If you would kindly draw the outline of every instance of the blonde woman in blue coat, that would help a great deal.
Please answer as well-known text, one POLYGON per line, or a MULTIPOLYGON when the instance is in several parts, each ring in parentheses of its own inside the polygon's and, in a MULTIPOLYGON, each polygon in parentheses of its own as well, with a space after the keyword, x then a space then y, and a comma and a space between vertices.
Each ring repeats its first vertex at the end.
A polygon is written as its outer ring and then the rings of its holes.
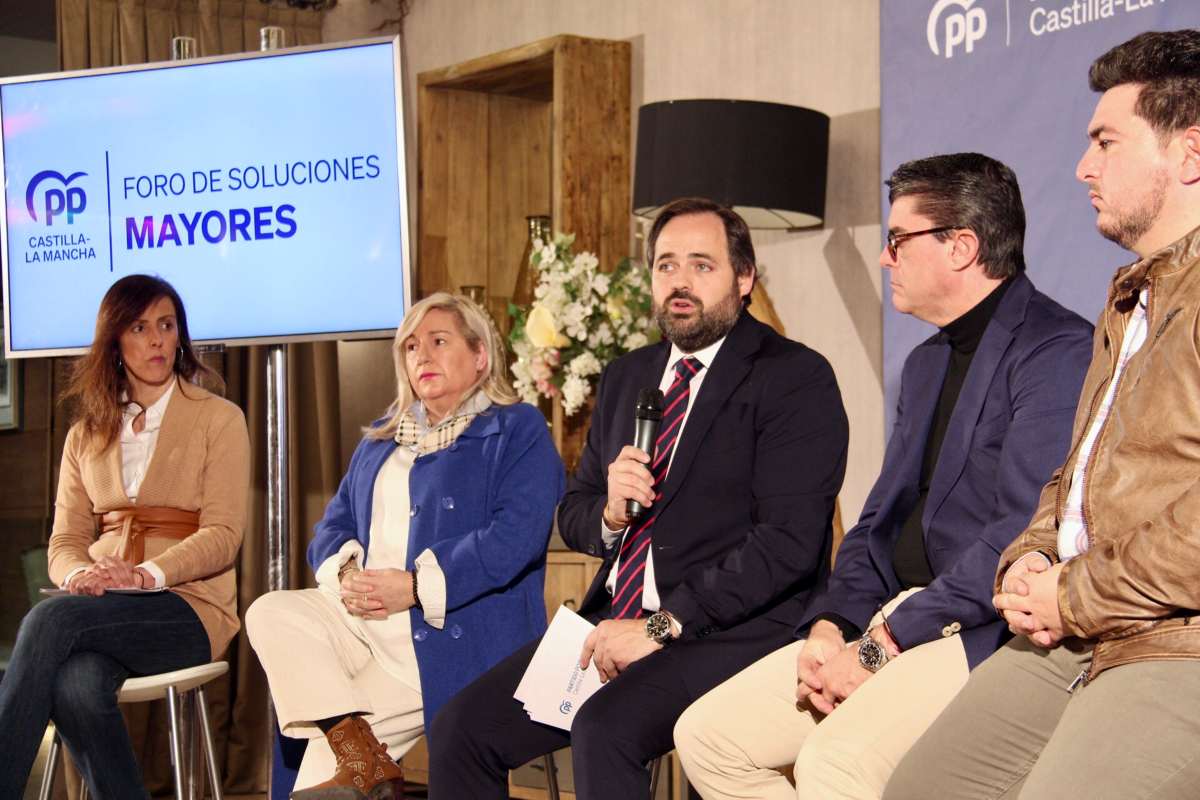
POLYGON ((563 492, 564 471, 539 410, 517 401, 507 381, 503 345, 485 313, 467 298, 438 292, 413 306, 397 333, 393 350, 399 394, 385 418, 367 430, 307 552, 320 588, 264 594, 247 610, 247 632, 267 674, 282 733, 310 740, 295 782, 297 800, 386 800, 402 796, 403 780, 396 760, 415 742, 444 701, 514 650, 542 634, 547 624, 543 596, 545 557, 554 509, 563 492))

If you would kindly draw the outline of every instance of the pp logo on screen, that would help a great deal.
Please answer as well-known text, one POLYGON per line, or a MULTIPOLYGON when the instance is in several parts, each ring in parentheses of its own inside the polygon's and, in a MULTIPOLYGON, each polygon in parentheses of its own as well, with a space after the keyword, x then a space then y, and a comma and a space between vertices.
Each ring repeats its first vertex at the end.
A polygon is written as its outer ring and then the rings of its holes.
POLYGON ((940 33, 944 44, 944 57, 948 59, 954 55, 955 48, 960 48, 967 53, 973 52, 974 46, 987 32, 987 17, 984 9, 973 7, 977 0, 938 0, 931 10, 927 24, 927 38, 930 49, 936 55, 943 55, 939 48, 939 21, 945 19, 940 33), (949 9, 953 9, 948 13, 944 13, 949 9))
POLYGON ((73 224, 74 217, 85 210, 87 201, 86 194, 81 187, 69 185, 78 178, 87 176, 85 172, 76 172, 67 177, 54 170, 44 170, 33 176, 26 190, 26 204, 28 212, 34 221, 38 221, 37 204, 39 186, 47 181, 42 194, 41 207, 43 211, 45 226, 52 226, 55 218, 66 214, 67 224, 73 224))

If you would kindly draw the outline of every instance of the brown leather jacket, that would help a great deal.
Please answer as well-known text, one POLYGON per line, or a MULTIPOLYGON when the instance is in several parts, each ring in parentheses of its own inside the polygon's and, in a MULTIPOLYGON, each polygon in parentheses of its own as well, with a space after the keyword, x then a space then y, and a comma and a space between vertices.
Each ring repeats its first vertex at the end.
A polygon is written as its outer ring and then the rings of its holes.
POLYGON ((1024 554, 1037 550, 1053 556, 1057 551, 1057 532, 1081 442, 1113 376, 1127 321, 1143 286, 1149 285, 1147 338, 1121 374, 1111 409, 1089 458, 1083 490, 1083 509, 1091 547, 1064 565, 1057 589, 1065 634, 1096 642, 1088 680, 1108 668, 1142 660, 1200 660, 1200 231, 1199 227, 1171 245, 1134 264, 1116 271, 1095 335, 1092 361, 1084 382, 1067 460, 1044 488, 1032 520, 1025 531, 1001 553, 996 590, 1007 568, 1024 554))

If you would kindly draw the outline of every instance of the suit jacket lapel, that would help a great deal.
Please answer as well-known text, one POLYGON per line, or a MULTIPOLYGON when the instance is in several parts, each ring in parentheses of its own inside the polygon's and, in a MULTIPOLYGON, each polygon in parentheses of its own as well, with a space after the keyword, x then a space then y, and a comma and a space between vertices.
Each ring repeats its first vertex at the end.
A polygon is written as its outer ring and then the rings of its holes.
POLYGON ((665 483, 659 513, 669 504, 692 466, 705 435, 733 392, 743 381, 753 367, 753 354, 759 349, 762 333, 748 312, 743 312, 705 374, 701 388, 688 414, 681 437, 677 445, 665 483))
POLYGON ((922 522, 927 532, 931 520, 960 476, 965 465, 971 442, 998 365, 1015 337, 1015 331, 1022 322, 1034 287, 1024 275, 1019 275, 1006 292, 987 327, 972 361, 949 423, 932 479, 922 522))

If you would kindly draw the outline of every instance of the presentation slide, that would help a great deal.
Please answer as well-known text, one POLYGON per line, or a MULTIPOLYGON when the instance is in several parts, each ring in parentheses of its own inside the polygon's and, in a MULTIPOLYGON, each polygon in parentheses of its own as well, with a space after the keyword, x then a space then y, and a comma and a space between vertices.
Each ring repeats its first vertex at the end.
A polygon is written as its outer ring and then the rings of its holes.
POLYGON ((214 62, 167 64, 149 68, 0 84, 4 197, 4 292, 7 351, 14 357, 78 350, 90 344, 99 299, 116 279, 132 273, 158 274, 173 283, 186 303, 192 337, 199 341, 237 341, 360 334, 395 329, 403 315, 407 296, 406 216, 402 129, 398 129, 395 40, 214 62))

